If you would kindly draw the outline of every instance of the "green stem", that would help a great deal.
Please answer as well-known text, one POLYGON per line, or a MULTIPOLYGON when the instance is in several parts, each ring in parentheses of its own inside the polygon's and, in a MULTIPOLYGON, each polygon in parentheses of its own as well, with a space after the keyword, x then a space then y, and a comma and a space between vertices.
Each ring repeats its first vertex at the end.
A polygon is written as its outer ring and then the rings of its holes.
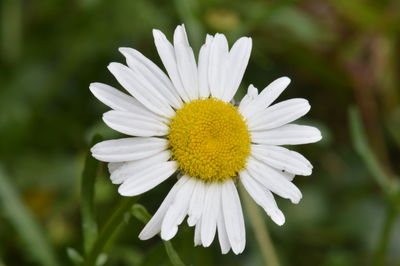
POLYGON ((387 192, 390 190, 391 184, 390 179, 380 164, 374 153, 372 151, 369 145, 364 131, 359 112, 354 106, 349 109, 349 118, 351 134, 353 144, 356 151, 363 160, 365 165, 372 175, 377 183, 381 186, 384 191, 387 192))
POLYGON ((260 248, 266 265, 271 266, 279 266, 279 261, 268 231, 260 212, 259 208, 246 192, 242 185, 239 186, 240 193, 243 199, 246 211, 249 216, 251 224, 255 234, 256 239, 260 248))
POLYGON ((133 197, 123 198, 120 202, 117 208, 107 221, 101 231, 92 248, 88 254, 85 258, 83 265, 88 266, 92 266, 96 265, 96 262, 100 254, 103 252, 104 248, 111 238, 116 231, 123 225, 124 221, 124 215, 130 212, 132 205, 137 201, 139 196, 133 197))
MULTIPOLYGON (((174 248, 171 242, 172 241, 163 241, 164 247, 165 245, 166 252, 170 261, 173 266, 185 266, 185 265, 174 248)), ((132 208, 132 215, 140 221, 144 223, 145 224, 149 222, 151 218, 151 215, 150 215, 145 207, 139 204, 135 204, 132 208)))
MULTIPOLYGON (((85 164, 81 180, 81 206, 82 226, 84 245, 84 250, 86 255, 92 247, 94 242, 97 237, 98 229, 95 217, 94 204, 94 193, 95 183, 99 162, 91 156, 90 150, 86 156, 85 164)), ((103 140, 100 135, 95 135, 92 140, 91 146, 103 140)))
POLYGON ((374 258, 374 262, 373 265, 376 266, 381 266, 385 265, 385 259, 388 246, 390 240, 391 232, 395 223, 398 213, 395 207, 394 207, 389 203, 390 204, 388 208, 383 226, 376 251, 374 258))

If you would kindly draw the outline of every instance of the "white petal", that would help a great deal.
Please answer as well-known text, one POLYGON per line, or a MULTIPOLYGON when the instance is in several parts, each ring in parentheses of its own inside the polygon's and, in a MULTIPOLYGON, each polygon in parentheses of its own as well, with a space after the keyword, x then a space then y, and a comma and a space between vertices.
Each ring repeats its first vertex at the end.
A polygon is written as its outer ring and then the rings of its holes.
POLYGON ((270 190, 274 193, 280 196, 280 197, 290 199, 292 202, 297 204, 300 200, 302 196, 301 192, 294 184, 284 177, 284 173, 281 172, 263 163, 262 163, 251 157, 249 157, 247 165, 249 174, 261 184, 266 188, 270 190))
POLYGON ((201 220, 198 220, 200 221, 196 224, 195 228, 194 245, 196 246, 200 246, 202 242, 201 237, 201 220))
POLYGON ((257 116, 248 118, 248 122, 249 130, 252 131, 268 130, 269 129, 276 128, 291 122, 303 116, 310 110, 310 106, 307 100, 297 98, 284 101, 271 106, 261 112, 257 116))
POLYGON ((110 107, 115 110, 122 111, 127 111, 143 115, 166 122, 170 121, 154 113, 148 109, 136 99, 108 85, 100 83, 91 83, 90 88, 91 92, 102 102, 110 107))
POLYGON ((261 206, 264 210, 271 218, 275 223, 281 226, 285 223, 285 218, 283 214, 278 207, 275 200, 273 194, 269 190, 265 190, 260 183, 253 179, 246 170, 239 173, 240 177, 240 180, 244 186, 247 191, 256 203, 261 206))
POLYGON ((188 216, 189 216, 187 221, 189 226, 194 226, 198 222, 201 217, 202 212, 203 208, 205 192, 205 186, 204 182, 200 180, 196 180, 195 189, 194 187, 192 198, 191 196, 188 212, 188 216))
POLYGON ((167 211, 176 194, 179 189, 187 180, 185 179, 180 178, 177 182, 172 188, 160 206, 157 211, 139 234, 139 238, 142 240, 146 240, 151 238, 160 232, 163 218, 164 218, 165 214, 167 211))
POLYGON ((179 73, 180 73, 181 80, 185 90, 189 96, 191 100, 198 99, 199 96, 197 70, 197 67, 193 51, 189 44, 186 33, 184 25, 179 25, 176 29, 174 35, 174 46, 175 56, 179 73))
POLYGON ((118 168, 111 172, 110 178, 113 184, 120 184, 129 178, 132 174, 143 170, 156 164, 167 161, 171 156, 170 151, 166 150, 154 155, 152 155, 146 158, 138 160, 123 163, 118 168))
POLYGON ((293 145, 300 144, 313 143, 318 141, 322 138, 321 133, 317 128, 310 126, 301 125, 293 124, 287 124, 280 127, 268 130, 262 131, 255 131, 251 132, 252 142, 261 144, 280 145, 293 145))
POLYGON ((214 38, 211 43, 208 73, 209 86, 212 97, 222 99, 224 91, 223 84, 224 84, 225 76, 227 73, 228 45, 226 37, 222 34, 216 34, 214 38))
POLYGON ((251 105, 246 106, 246 108, 239 108, 240 111, 244 117, 249 118, 257 114, 261 111, 267 107, 279 97, 279 96, 286 88, 290 83, 290 79, 287 77, 282 77, 277 79, 271 83, 265 88, 261 92, 252 103, 251 105))
POLYGON ((242 253, 245 247, 246 240, 245 237, 245 228, 244 223, 243 214, 238 193, 236 188, 232 180, 227 180, 222 186, 221 201, 222 199, 222 209, 223 211, 226 230, 232 249, 235 254, 239 254, 242 253))
POLYGON ((141 74, 143 78, 149 82, 151 86, 157 90, 168 102, 172 106, 177 109, 181 108, 183 104, 180 98, 178 93, 175 89, 172 83, 166 75, 160 68, 138 51, 131 48, 127 48, 123 47, 118 50, 126 57, 128 66, 136 72, 141 74))
POLYGON ((210 55, 210 43, 212 42, 213 38, 211 35, 207 35, 206 42, 201 48, 199 53, 198 66, 198 73, 199 93, 199 97, 201 98, 205 98, 209 97, 210 93, 209 85, 208 80, 209 57, 210 55))
POLYGON ((174 173, 178 167, 176 161, 169 161, 153 165, 151 168, 147 168, 141 171, 134 173, 126 180, 120 186, 118 190, 119 193, 124 196, 135 196, 143 193, 153 188, 164 181, 174 173))
POLYGON ((125 138, 113 140, 108 140, 97 144, 91 148, 92 156, 101 161, 110 162, 120 162, 136 160, 142 159, 158 153, 166 149, 168 145, 168 141, 164 139, 156 138, 144 138, 138 137, 136 138, 125 138))
POLYGON ((227 254, 229 251, 231 247, 227 233, 226 229, 225 224, 222 206, 222 200, 219 206, 221 208, 220 209, 217 221, 217 225, 218 237, 221 249, 221 253, 223 254, 227 254))
POLYGON ((166 124, 159 119, 153 117, 149 117, 145 115, 130 112, 122 111, 117 111, 114 110, 106 112, 103 116, 103 121, 111 128, 117 131, 128 135, 135 136, 145 137, 152 136, 164 136, 168 134, 169 128, 166 124))
POLYGON ((252 42, 251 38, 245 37, 238 39, 232 47, 229 53, 227 67, 227 72, 226 77, 224 81, 224 92, 222 100, 229 102, 233 98, 237 91, 241 82, 248 63, 252 47, 252 42))
POLYGON ((119 168, 124 165, 124 162, 117 162, 113 163, 108 163, 108 169, 110 174, 111 174, 119 168))
POLYGON ((138 107, 144 109, 144 106, 140 104, 137 100, 130 96, 106 84, 100 83, 91 83, 89 88, 95 97, 102 102, 111 108, 115 110, 128 111, 135 111, 138 107))
POLYGON ((258 91, 256 87, 253 86, 253 84, 250 84, 248 88, 247 94, 243 97, 239 105, 239 110, 241 110, 245 109, 248 105, 252 103, 258 95, 258 91))
POLYGON ((179 94, 182 99, 186 102, 190 101, 189 96, 185 90, 181 80, 175 57, 175 53, 174 48, 161 31, 154 29, 153 31, 153 35, 158 53, 162 61, 171 80, 179 94))
POLYGON ((192 178, 185 176, 180 177, 182 178, 189 179, 185 183, 179 190, 176 195, 173 201, 169 207, 167 212, 163 220, 161 230, 161 238, 164 240, 169 240, 174 237, 178 230, 178 225, 182 223, 183 220, 187 213, 188 207, 192 193, 194 188, 195 182, 194 178, 192 178))
POLYGON ((202 246, 206 247, 210 246, 215 236, 216 231, 216 227, 219 209, 215 207, 219 204, 221 196, 221 189, 219 183, 211 183, 206 185, 204 205, 202 214, 201 227, 201 234, 202 246))
POLYGON ((279 170, 288 172, 293 174, 306 176, 311 175, 312 171, 312 166, 310 162, 302 155, 294 151, 289 150, 283 147, 268 145, 252 145, 251 148, 252 155, 259 160, 279 170))
POLYGON ((152 87, 145 83, 143 78, 137 73, 128 67, 118 63, 110 63, 108 68, 122 86, 131 94, 145 106, 152 111, 162 116, 169 117, 173 117, 175 113, 164 97, 156 90, 152 87))

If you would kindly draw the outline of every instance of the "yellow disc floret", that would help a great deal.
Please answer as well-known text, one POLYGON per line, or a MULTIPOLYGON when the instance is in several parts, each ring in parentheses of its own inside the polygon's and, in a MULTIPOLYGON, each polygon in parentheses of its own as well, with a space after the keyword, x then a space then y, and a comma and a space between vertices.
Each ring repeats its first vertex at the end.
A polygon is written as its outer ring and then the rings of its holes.
POLYGON ((170 132, 168 136, 173 159, 177 161, 182 172, 187 175, 211 182, 223 181, 236 176, 238 172, 245 168, 247 158, 250 152, 250 135, 244 119, 235 106, 217 99, 212 98, 206 99, 195 100, 185 104, 181 109, 177 110, 176 115, 170 122, 170 132))

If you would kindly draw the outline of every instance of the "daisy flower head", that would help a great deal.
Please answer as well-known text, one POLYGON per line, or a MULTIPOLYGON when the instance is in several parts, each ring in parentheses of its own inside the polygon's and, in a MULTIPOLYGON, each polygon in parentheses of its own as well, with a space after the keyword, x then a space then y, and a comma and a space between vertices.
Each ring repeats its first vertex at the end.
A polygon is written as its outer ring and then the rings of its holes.
POLYGON ((299 153, 280 146, 318 142, 322 138, 318 128, 291 123, 311 110, 308 101, 304 99, 292 99, 272 104, 291 81, 286 77, 277 79, 260 92, 252 84, 238 106, 232 105, 232 100, 239 87, 250 57, 252 42, 251 38, 243 37, 236 41, 230 49, 226 37, 222 34, 208 35, 200 50, 197 62, 193 51, 189 44, 184 25, 176 27, 172 44, 160 30, 153 30, 155 44, 167 74, 137 50, 126 48, 119 49, 126 59, 126 64, 112 63, 107 67, 129 95, 103 83, 92 83, 89 88, 97 98, 112 109, 103 115, 104 122, 111 128, 130 137, 104 141, 95 145, 91 150, 94 157, 101 161, 108 162, 111 181, 119 186, 118 192, 124 196, 133 196, 141 194, 155 187, 177 172, 180 176, 152 218, 140 233, 139 239, 146 240, 161 232, 161 239, 168 240, 173 238, 186 216, 188 225, 195 226, 194 244, 206 247, 211 245, 217 233, 223 255, 231 249, 237 255, 245 249, 245 228, 242 209, 236 186, 240 181, 257 204, 261 206, 276 224, 282 225, 286 219, 274 200, 274 194, 298 203, 303 195, 292 181, 295 175, 311 175, 312 164, 299 153))

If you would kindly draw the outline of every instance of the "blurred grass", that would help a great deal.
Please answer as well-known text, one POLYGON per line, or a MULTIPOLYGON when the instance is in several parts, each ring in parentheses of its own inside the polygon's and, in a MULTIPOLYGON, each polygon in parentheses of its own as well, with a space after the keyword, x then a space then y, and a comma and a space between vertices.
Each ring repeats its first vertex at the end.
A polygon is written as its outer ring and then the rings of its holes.
MULTIPOLYGON (((263 221, 270 231, 281 265, 371 265, 382 232, 388 202, 370 170, 371 164, 362 159, 368 152, 353 147, 362 139, 358 135, 352 140, 348 120, 348 107, 354 104, 359 111, 369 148, 382 172, 397 181, 400 170, 400 104, 399 58, 400 2, 396 0, 374 1, 370 0, 328 1, 304 0, 263 1, 217 0, 119 0, 111 2, 102 0, 44 1, 1 0, 0 8, 0 160, 7 185, 0 188, 2 199, 11 195, 19 201, 24 214, 11 219, 8 213, 17 211, 9 204, 2 204, 0 215, 0 261, 5 265, 46 265, 30 249, 38 249, 49 265, 53 265, 50 257, 58 257, 60 265, 69 265, 67 246, 82 254, 84 249, 80 219, 80 178, 91 136, 99 132, 105 139, 120 136, 104 125, 100 115, 107 109, 89 94, 88 84, 97 81, 120 87, 105 67, 112 61, 124 62, 116 49, 121 46, 134 47, 160 65, 152 40, 151 28, 160 28, 171 39, 175 25, 185 23, 191 42, 197 52, 207 33, 224 32, 231 43, 242 34, 253 37, 252 56, 237 98, 241 98, 250 82, 261 90, 276 77, 286 75, 292 78, 292 83, 280 98, 303 97, 310 101, 313 109, 302 122, 322 128, 324 139, 321 143, 295 148, 314 163, 314 174, 309 177, 297 177, 295 182, 303 192, 303 200, 297 206, 280 199, 278 203, 287 217, 284 227, 275 226, 264 214, 263 221), (42 239, 28 246, 25 238, 33 234, 42 239), (30 223, 38 230, 28 230, 30 223)), ((144 224, 134 219, 128 219, 118 233, 118 239, 111 239, 112 245, 104 246, 107 256, 106 265, 170 265, 164 246, 159 239, 140 241, 137 236, 144 224)), ((216 243, 207 249, 193 247, 193 230, 184 224, 172 242, 182 261, 195 265, 264 265, 263 257, 247 222, 247 248, 241 256, 221 255, 216 243)), ((94 203, 97 221, 101 228, 120 198, 109 180, 106 169, 100 168, 96 179, 94 203)), ((383 264, 391 266, 400 264, 400 222, 397 217, 393 222, 383 264)), ((143 196, 141 202, 153 214, 173 183, 171 179, 143 196)))

